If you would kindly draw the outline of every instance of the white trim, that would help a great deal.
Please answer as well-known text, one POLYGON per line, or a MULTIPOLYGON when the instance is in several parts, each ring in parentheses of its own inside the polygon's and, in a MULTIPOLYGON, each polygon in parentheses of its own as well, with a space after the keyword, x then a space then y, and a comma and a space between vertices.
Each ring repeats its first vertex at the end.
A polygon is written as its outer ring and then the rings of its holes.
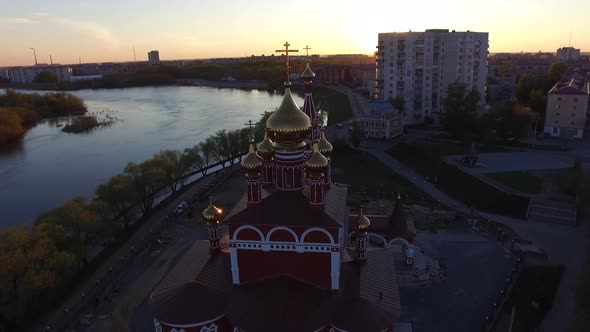
POLYGON ((265 238, 262 232, 257 227, 249 225, 242 225, 235 230, 232 237, 233 240, 237 240, 237 236, 240 231, 244 229, 251 229, 255 231, 259 234, 260 238, 260 241, 264 241, 264 237, 265 238))
POLYGON ((230 256, 231 264, 232 280, 233 284, 240 284, 239 269, 237 254, 237 248, 235 247, 231 247, 230 245, 230 256))
POLYGON ((331 256, 331 287, 334 291, 339 289, 340 265, 340 252, 338 251, 332 251, 331 256))
POLYGON ((329 243, 334 244, 335 244, 334 238, 333 237, 329 232, 322 228, 314 227, 309 229, 308 229, 302 234, 301 238, 300 243, 305 243, 304 241, 306 236, 310 233, 314 231, 319 231, 327 235, 329 238, 331 242, 329 243))
POLYGON ((382 235, 375 233, 368 233, 367 236, 368 240, 370 240, 370 237, 373 236, 374 236, 382 240, 382 243, 384 247, 388 247, 388 242, 382 235))
POLYGON ((161 321, 159 322, 173 328, 183 328, 198 327, 200 326, 209 324, 214 322, 224 317, 224 314, 218 316, 217 317, 207 321, 193 324, 178 325, 161 321))
POLYGON ((397 244, 399 241, 402 244, 404 244, 409 247, 410 245, 410 244, 406 239, 397 237, 391 240, 386 244, 389 246, 397 244))
POLYGON ((270 243, 270 236, 276 231, 280 230, 284 230, 290 233, 293 237, 294 238, 294 242, 300 242, 299 239, 299 238, 295 232, 291 229, 287 227, 282 226, 278 226, 273 228, 267 233, 266 238, 266 242, 270 243))
POLYGON ((218 332, 219 329, 217 324, 213 323, 210 323, 212 324, 208 326, 203 326, 200 330, 200 332, 218 332))

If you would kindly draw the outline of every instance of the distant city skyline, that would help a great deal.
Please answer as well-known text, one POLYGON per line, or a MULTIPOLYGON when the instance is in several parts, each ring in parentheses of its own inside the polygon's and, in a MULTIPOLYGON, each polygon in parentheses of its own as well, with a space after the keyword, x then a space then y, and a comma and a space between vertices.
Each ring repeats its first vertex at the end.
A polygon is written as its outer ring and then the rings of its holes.
POLYGON ((161 60, 269 55, 287 39, 295 49, 310 45, 313 54, 373 53, 377 44, 377 34, 381 32, 414 31, 436 28, 465 31, 490 32, 490 52, 555 52, 559 47, 571 45, 585 52, 590 51, 590 36, 587 31, 585 14, 590 12, 590 2, 571 0, 560 1, 559 8, 570 8, 574 10, 555 10, 555 2, 546 0, 522 0, 516 3, 506 0, 469 1, 465 0, 406 2, 381 1, 360 5, 358 1, 300 1, 296 2, 228 0, 204 1, 172 0, 168 2, 145 0, 141 4, 110 0, 88 3, 66 0, 43 1, 37 0, 25 0, 4 3, 0 15, 0 41, 2 48, 0 55, 0 66, 33 65, 34 60, 31 48, 36 48, 38 63, 50 63, 50 53, 54 63, 68 64, 81 62, 111 62, 132 61, 134 47, 139 61, 147 61, 147 51, 159 50, 161 60))

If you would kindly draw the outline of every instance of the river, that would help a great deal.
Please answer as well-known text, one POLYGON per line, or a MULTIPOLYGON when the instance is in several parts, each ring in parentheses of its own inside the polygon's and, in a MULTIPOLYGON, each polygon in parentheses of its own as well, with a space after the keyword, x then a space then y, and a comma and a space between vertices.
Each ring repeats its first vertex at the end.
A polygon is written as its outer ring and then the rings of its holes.
MULTIPOLYGON (((128 162, 139 162, 149 158, 162 149, 182 149, 193 146, 218 130, 243 128, 248 120, 258 121, 264 111, 274 110, 281 103, 282 95, 255 90, 221 89, 202 87, 154 87, 76 91, 72 93, 84 100, 90 112, 109 110, 119 119, 114 125, 81 134, 63 133, 57 123, 63 124, 65 120, 43 121, 29 131, 19 145, 0 151, 0 227, 16 225, 32 221, 40 212, 53 208, 78 195, 91 199, 98 185, 105 182, 112 176, 121 172, 128 162)), ((299 105, 303 104, 302 97, 293 96, 299 105)))

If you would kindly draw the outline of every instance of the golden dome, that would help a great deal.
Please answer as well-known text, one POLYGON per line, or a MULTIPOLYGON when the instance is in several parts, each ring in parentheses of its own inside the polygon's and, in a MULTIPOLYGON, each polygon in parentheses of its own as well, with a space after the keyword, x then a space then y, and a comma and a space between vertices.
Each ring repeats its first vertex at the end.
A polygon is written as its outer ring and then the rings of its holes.
POLYGON ((363 210, 361 206, 360 212, 356 220, 355 219, 354 226, 356 231, 362 233, 366 233, 371 224, 370 219, 364 215, 363 210))
POLYGON ((321 137, 319 141, 318 140, 319 151, 324 155, 328 157, 330 156, 333 150, 333 147, 331 143, 326 139, 325 135, 325 131, 323 128, 321 132, 321 137))
POLYGON ((265 134, 264 139, 258 146, 258 155, 260 155, 264 160, 269 161, 272 157, 274 153, 274 148, 273 143, 268 137, 268 131, 265 131, 265 134))
POLYGON ((270 138, 276 143, 282 147, 289 148, 294 148, 301 144, 311 131, 311 123, 310 119, 297 105, 293 99, 289 88, 286 88, 284 97, 282 102, 278 109, 271 114, 266 123, 270 138))
POLYGON ((310 69, 309 62, 306 63, 306 67, 305 69, 301 75, 301 79, 302 78, 306 81, 310 81, 315 77, 315 73, 310 69))
POLYGON ((328 162, 327 158, 322 155, 319 150, 318 144, 317 142, 314 146, 313 152, 309 159, 305 162, 305 165, 307 169, 314 170, 322 170, 326 167, 328 166, 328 162))
POLYGON ((262 162, 260 158, 256 153, 254 147, 254 142, 252 141, 250 142, 249 151, 247 155, 242 159, 241 164, 241 168, 245 171, 251 171, 256 170, 262 167, 262 162))
POLYGON ((208 223, 218 223, 222 213, 222 209, 218 208, 212 204, 212 197, 209 197, 209 205, 202 213, 204 220, 208 223))

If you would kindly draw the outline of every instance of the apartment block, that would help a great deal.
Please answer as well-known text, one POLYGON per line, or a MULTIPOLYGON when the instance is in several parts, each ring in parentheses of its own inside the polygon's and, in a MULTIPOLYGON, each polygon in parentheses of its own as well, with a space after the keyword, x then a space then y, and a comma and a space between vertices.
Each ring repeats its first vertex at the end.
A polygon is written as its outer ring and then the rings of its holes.
POLYGON ((468 90, 474 89, 480 93, 480 101, 479 110, 483 111, 485 107, 486 79, 488 71, 487 63, 488 49, 488 33, 472 32, 457 32, 444 29, 431 29, 424 32, 379 33, 376 57, 376 86, 375 93, 376 99, 387 100, 391 97, 402 96, 405 102, 404 111, 404 124, 422 123, 426 117, 438 121, 440 115, 444 110, 441 101, 446 97, 448 86, 452 83, 457 82, 465 84, 468 90))
POLYGON ((575 79, 563 80, 557 83, 548 93, 544 132, 553 137, 576 138, 583 138, 584 132, 590 109, 590 86, 589 82, 581 80, 575 79))

